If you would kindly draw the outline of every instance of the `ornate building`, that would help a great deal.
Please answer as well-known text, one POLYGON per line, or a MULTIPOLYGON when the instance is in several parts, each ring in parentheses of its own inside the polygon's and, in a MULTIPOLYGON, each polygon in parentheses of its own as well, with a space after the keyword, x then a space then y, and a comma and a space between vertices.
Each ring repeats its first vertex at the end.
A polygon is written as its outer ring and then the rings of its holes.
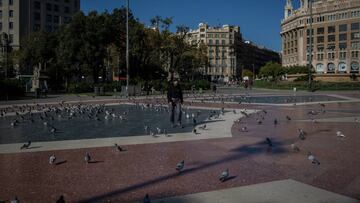
POLYGON ((327 74, 340 75, 359 74, 360 48, 360 0, 312 0, 312 9, 310 9, 310 0, 300 0, 300 8, 294 9, 292 4, 292 0, 286 0, 284 18, 281 23, 282 53, 282 63, 284 66, 303 65, 307 65, 309 60, 310 44, 312 44, 312 65, 317 75, 327 74), (312 33, 310 31, 310 22, 312 22, 312 33), (311 19, 310 10, 312 11, 312 17, 311 19), (311 40, 310 35, 313 35, 311 40))

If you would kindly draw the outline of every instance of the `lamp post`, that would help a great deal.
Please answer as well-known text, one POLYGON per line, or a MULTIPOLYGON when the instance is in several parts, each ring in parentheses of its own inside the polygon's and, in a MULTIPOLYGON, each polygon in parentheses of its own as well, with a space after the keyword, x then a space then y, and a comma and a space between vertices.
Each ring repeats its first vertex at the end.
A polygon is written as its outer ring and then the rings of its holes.
POLYGON ((309 22, 310 22, 309 39, 310 40, 308 52, 309 52, 308 65, 308 90, 311 91, 312 87, 312 77, 311 73, 312 63, 312 55, 313 37, 312 22, 313 18, 312 7, 313 0, 309 0, 310 17, 309 22))
POLYGON ((126 95, 129 96, 129 0, 126 0, 126 66, 127 70, 126 81, 127 79, 126 86, 126 95))

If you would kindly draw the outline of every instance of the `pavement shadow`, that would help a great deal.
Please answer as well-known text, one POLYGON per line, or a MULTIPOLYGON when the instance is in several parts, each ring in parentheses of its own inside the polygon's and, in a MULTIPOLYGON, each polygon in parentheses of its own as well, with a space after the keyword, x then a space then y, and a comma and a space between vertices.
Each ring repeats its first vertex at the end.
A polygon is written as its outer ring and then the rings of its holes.
MULTIPOLYGON (((101 202, 108 198, 115 196, 124 194, 134 190, 150 186, 150 185, 157 184, 162 182, 179 176, 183 176, 189 173, 197 172, 198 171, 205 170, 210 167, 211 167, 228 162, 239 160, 250 155, 260 154, 267 151, 266 141, 262 141, 252 145, 248 145, 237 148, 231 151, 237 152, 220 159, 211 162, 205 163, 197 167, 187 168, 180 173, 175 172, 162 176, 143 182, 138 183, 133 185, 118 189, 102 194, 80 200, 79 203, 90 203, 101 202)), ((273 144, 272 154, 279 154, 288 152, 285 147, 285 142, 275 141, 273 144)), ((227 179, 227 181, 235 178, 238 176, 232 176, 227 179)))
POLYGON ((65 161, 56 162, 55 165, 61 165, 67 163, 67 160, 63 160, 65 161))

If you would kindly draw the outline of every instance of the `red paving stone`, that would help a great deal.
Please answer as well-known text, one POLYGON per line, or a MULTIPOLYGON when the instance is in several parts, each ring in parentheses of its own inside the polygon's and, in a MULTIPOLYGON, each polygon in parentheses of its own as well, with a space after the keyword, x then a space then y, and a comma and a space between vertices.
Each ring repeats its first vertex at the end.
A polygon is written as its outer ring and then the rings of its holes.
MULTIPOLYGON (((132 202, 141 200, 147 192, 151 198, 160 198, 248 185, 289 178, 334 192, 360 199, 360 154, 359 123, 310 123, 297 121, 307 118, 306 114, 309 109, 319 109, 319 104, 310 106, 280 107, 263 107, 247 106, 248 108, 265 108, 268 112, 262 125, 257 124, 253 115, 232 127, 233 138, 228 138, 181 142, 124 146, 128 151, 120 153, 109 147, 99 148, 27 153, 5 154, 0 154, 0 198, 7 199, 17 195, 22 202, 53 202, 63 193, 67 202, 132 202), (218 176, 224 168, 229 168, 232 179, 224 183, 218 182, 218 176), (48 164, 48 158, 53 152, 58 157, 58 161, 66 161, 66 163, 54 166, 48 164), (311 151, 321 162, 319 166, 311 164, 306 155, 306 151, 311 151), (185 159, 185 171, 180 175, 175 172, 176 163, 185 159), (297 128, 303 128, 308 134, 306 140, 302 141, 297 138, 297 128), (88 151, 97 163, 85 164, 83 158, 88 151), (264 141, 267 136, 273 140, 274 146, 272 150, 268 150, 264 141), (301 150, 299 153, 292 152, 288 146, 295 142, 301 150), (344 140, 335 136, 338 129, 346 135, 344 140), (249 132, 239 132, 240 127, 247 125, 249 132), (279 119, 279 125, 274 126, 273 121, 275 117, 279 119), (285 115, 292 116, 292 121, 286 122, 285 115)), ((360 103, 347 103, 341 104, 328 104, 326 110, 354 110, 346 116, 359 116, 360 103)), ((343 113, 330 112, 316 117, 334 117, 343 113)), ((225 105, 231 108, 242 108, 246 106, 242 105, 225 105)), ((212 107, 221 107, 221 104, 211 104, 212 107)))

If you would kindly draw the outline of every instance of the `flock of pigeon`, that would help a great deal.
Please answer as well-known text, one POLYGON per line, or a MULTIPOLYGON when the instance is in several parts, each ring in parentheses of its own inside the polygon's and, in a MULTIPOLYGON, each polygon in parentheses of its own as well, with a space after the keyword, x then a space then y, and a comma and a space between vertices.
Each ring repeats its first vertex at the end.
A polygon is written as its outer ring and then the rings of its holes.
MULTIPOLYGON (((15 118, 11 121, 10 126, 15 127, 24 123, 42 122, 44 126, 48 127, 50 133, 56 133, 60 131, 50 123, 56 119, 63 119, 70 120, 76 118, 87 120, 94 120, 99 121, 112 119, 127 120, 128 111, 121 113, 115 112, 114 109, 109 109, 104 106, 106 105, 94 104, 67 104, 63 101, 57 104, 51 105, 43 104, 45 105, 24 105, 14 106, 3 109, 0 110, 0 117, 4 117, 10 112, 15 113, 15 118)), ((140 104, 138 101, 129 99, 129 102, 135 103, 135 108, 139 108, 143 110, 150 109, 159 112, 168 112, 169 108, 165 106, 165 99, 157 100, 156 106, 150 103, 144 104, 140 104)), ((243 116, 234 122, 236 124, 240 124, 243 118, 248 118, 252 115, 256 116, 255 120, 258 125, 261 125, 265 119, 267 112, 266 110, 259 111, 255 114, 250 114, 246 109, 239 112, 243 116)), ((166 136, 170 136, 166 129, 162 129, 159 127, 152 127, 145 124, 144 129, 145 133, 153 137, 158 137, 162 135, 166 136)), ((183 112, 186 119, 191 119, 194 128, 192 132, 195 134, 200 134, 195 127, 200 123, 197 120, 198 116, 202 113, 199 109, 196 113, 190 113, 186 107, 183 112)), ((223 107, 220 111, 211 111, 208 116, 207 120, 219 119, 225 112, 223 107)), ((308 112, 308 115, 314 123, 315 121, 314 116, 325 113, 325 105, 320 103, 321 111, 316 111, 312 110, 308 112)), ((213 96, 210 100, 217 101, 235 101, 236 98, 231 96, 226 97, 222 95, 217 97, 213 96)), ((229 179, 229 169, 225 169, 220 174, 218 178, 221 183, 229 179)), ((185 168, 185 160, 182 160, 176 164, 175 169, 179 174, 183 172, 185 168)), ((320 161, 309 150, 307 153, 307 158, 314 164, 319 165, 320 161)), ((298 138, 301 140, 305 140, 308 134, 302 129, 298 129, 298 138)), ((57 163, 57 157, 52 153, 49 158, 49 164, 54 165, 57 163)), ((86 153, 84 156, 84 163, 91 163, 93 160, 90 154, 86 153)), ((271 138, 267 137, 265 141, 270 150, 274 145, 271 138)), ((117 152, 122 152, 127 150, 115 143, 114 147, 117 152)), ((290 145, 291 149, 295 152, 302 151, 295 143, 290 145)), ((31 146, 31 141, 29 141, 20 147, 20 149, 29 149, 31 146)), ((345 135, 340 131, 336 132, 337 137, 345 138, 345 135)), ((206 123, 198 127, 199 130, 206 130, 207 128, 206 123)), ((143 202, 150 202, 149 194, 146 194, 144 198, 143 202)), ((244 126, 240 128, 240 132, 248 132, 248 128, 244 126)), ((286 114, 286 122, 291 122, 292 118, 286 114)), ((279 121, 276 117, 273 121, 275 126, 279 124, 279 121)), ((242 99, 250 101, 245 95, 242 99)), ((205 102, 205 98, 201 98, 201 102, 205 102)), ((234 115, 238 113, 236 110, 233 110, 234 115)), ((63 195, 58 200, 63 200, 63 195)), ((193 103, 191 102, 189 106, 193 103)))

